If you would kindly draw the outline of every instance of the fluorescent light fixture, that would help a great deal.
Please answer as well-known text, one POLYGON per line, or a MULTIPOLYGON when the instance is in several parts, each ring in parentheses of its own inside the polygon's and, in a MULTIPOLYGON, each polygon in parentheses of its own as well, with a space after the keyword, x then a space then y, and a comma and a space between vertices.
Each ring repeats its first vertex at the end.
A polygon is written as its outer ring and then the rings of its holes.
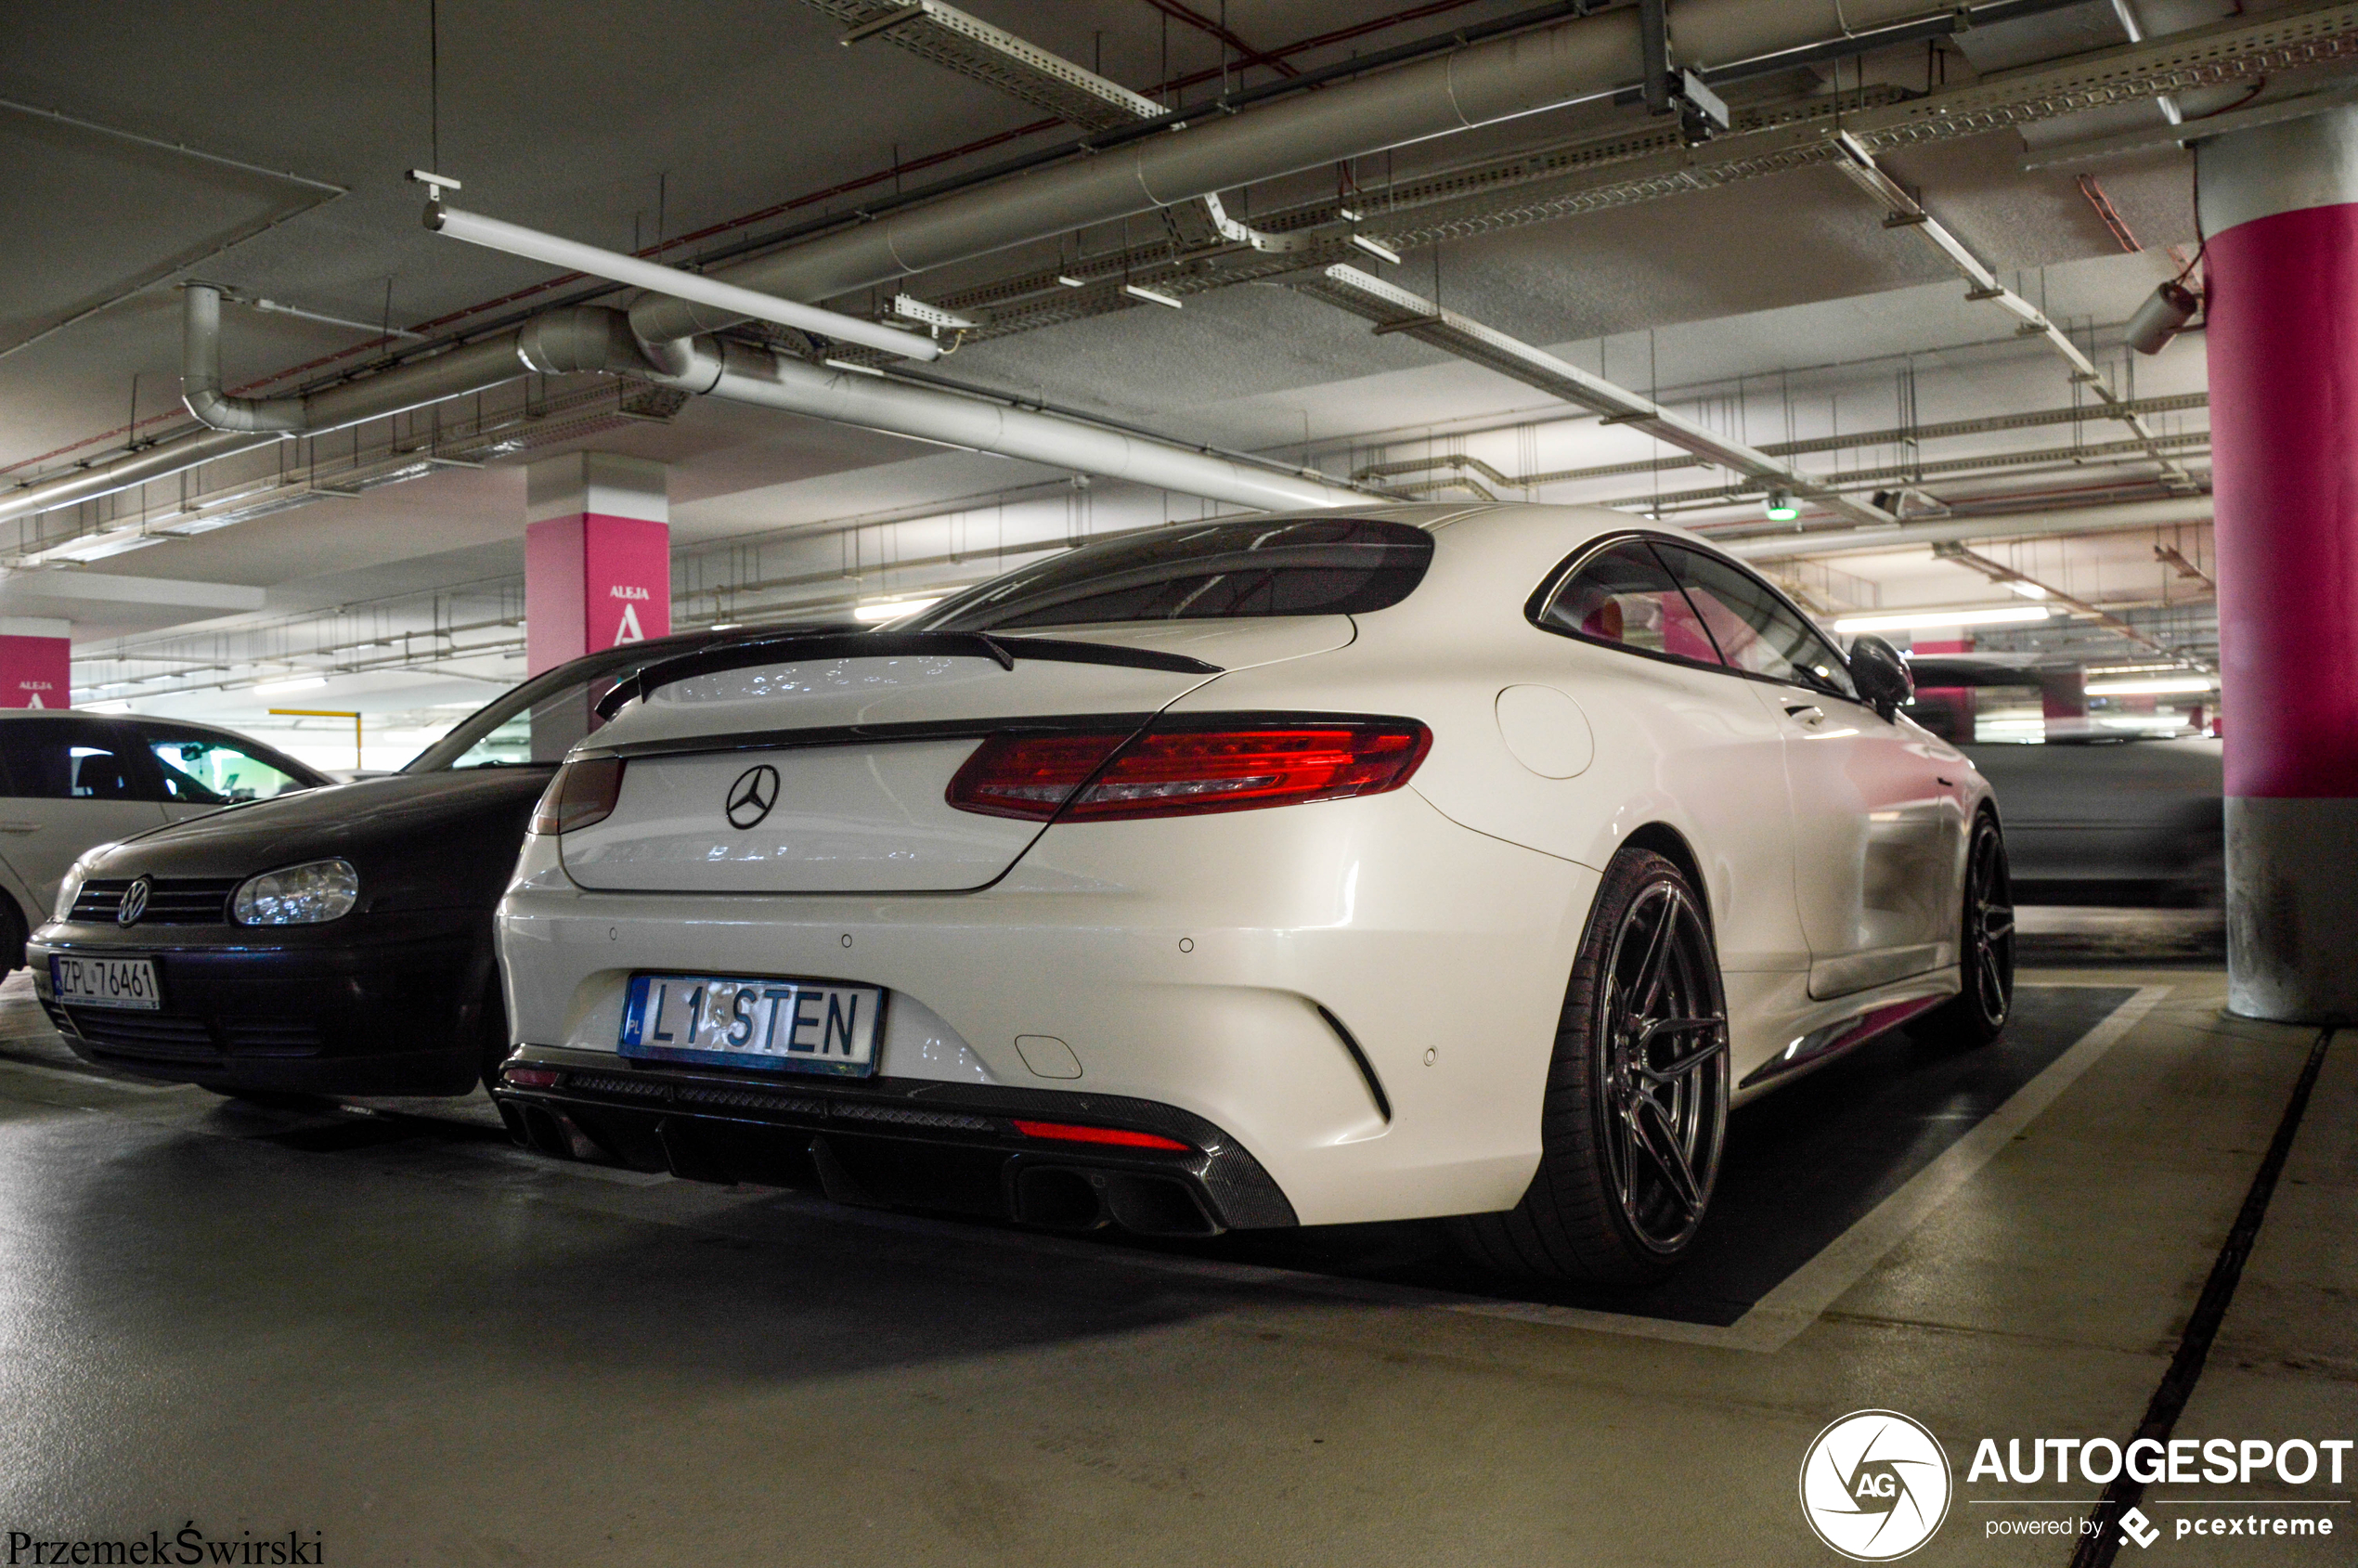
POLYGON ((878 368, 850 361, 830 357, 823 360, 823 366, 840 370, 882 378, 884 371, 878 368))
POLYGON ((2035 601, 2044 601, 2048 596, 2048 590, 2037 583, 2017 579, 2007 579, 2004 585, 2013 592, 2024 598, 2035 601))
POLYGON ((2216 686, 2216 679, 2207 676, 2191 675, 2180 677, 2160 677, 2089 682, 2084 689, 2088 695, 2102 696, 2207 693, 2216 686))
POLYGON ((1169 293, 1135 284, 1124 284, 1121 291, 1125 294, 1145 302, 1157 304, 1175 310, 1184 308, 1184 303, 1177 297, 1169 293))
POLYGON ((714 631, 738 628, 743 623, 713 623, 707 629, 714 631))
POLYGON ((1342 221, 1354 223, 1360 221, 1362 214, 1358 210, 1345 206, 1341 206, 1337 209, 1337 214, 1342 221))
POLYGON ((2176 663, 2147 663, 2085 667, 2083 673, 2086 677, 2094 678, 2159 672, 2183 672, 2185 666, 2176 663))
POLYGON ((147 532, 138 525, 74 538, 22 556, 21 564, 33 565, 60 562, 89 563, 168 541, 161 535, 147 532))
POLYGON ((893 621, 932 607, 941 602, 939 597, 899 601, 875 602, 856 605, 852 612, 855 618, 864 623, 878 624, 893 621))
POLYGON ((329 492, 305 489, 288 494, 281 494, 226 511, 191 516, 180 520, 159 523, 154 525, 157 532, 180 537, 190 537, 311 504, 329 492))
POLYGON ((930 338, 728 284, 718 279, 574 241, 440 204, 438 201, 427 209, 426 227, 469 243, 712 307, 730 314, 767 321, 902 356, 931 361, 942 352, 930 338))
POLYGON ((1790 521, 1799 517, 1800 508, 1789 492, 1780 489, 1768 491, 1763 504, 1765 516, 1771 521, 1790 521))
POLYGON ((1087 281, 1081 278, 1068 274, 1060 273, 1056 276, 1056 281, 1060 285, 1070 288, 1079 289, 1088 287, 1087 281))
POLYGON ((2050 612, 2042 607, 2026 605, 1990 608, 1934 610, 1843 617, 1834 622, 1834 630, 1844 634, 1936 628, 2043 622, 2050 618, 2050 612))
POLYGON ((351 497, 382 486, 421 478, 442 468, 479 469, 480 463, 434 456, 426 456, 381 471, 362 473, 342 481, 317 485, 318 493, 351 497))
POLYGON ((1390 248, 1368 237, 1354 233, 1348 237, 1350 244, 1385 263, 1397 266, 1403 261, 1401 255, 1390 248))
POLYGON ((324 687, 329 683, 325 676, 306 676, 256 683, 252 689, 256 695, 267 695, 324 687))

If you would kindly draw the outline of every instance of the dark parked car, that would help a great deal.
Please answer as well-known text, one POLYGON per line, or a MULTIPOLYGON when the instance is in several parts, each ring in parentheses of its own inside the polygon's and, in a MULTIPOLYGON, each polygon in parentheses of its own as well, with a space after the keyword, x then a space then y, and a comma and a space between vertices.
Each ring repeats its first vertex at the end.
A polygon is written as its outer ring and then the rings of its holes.
POLYGON ((2223 774, 2221 744, 2200 735, 2107 729, 2105 715, 2045 718, 2049 711, 2087 706, 2079 693, 2085 674, 2075 665, 2000 655, 1935 655, 1911 661, 1919 692, 1910 715, 1959 745, 1993 786, 2004 825, 2014 895, 2018 904, 2215 906, 2223 901, 2223 774))
POLYGON ((566 750, 596 724, 595 699, 646 664, 693 649, 781 630, 775 627, 640 641, 573 661, 526 681, 473 714, 395 774, 228 806, 197 820, 148 830, 92 851, 65 875, 53 918, 26 945, 41 1002, 73 1050, 90 1062, 228 1093, 460 1094, 469 1092, 507 1050, 491 921, 536 802, 566 750))

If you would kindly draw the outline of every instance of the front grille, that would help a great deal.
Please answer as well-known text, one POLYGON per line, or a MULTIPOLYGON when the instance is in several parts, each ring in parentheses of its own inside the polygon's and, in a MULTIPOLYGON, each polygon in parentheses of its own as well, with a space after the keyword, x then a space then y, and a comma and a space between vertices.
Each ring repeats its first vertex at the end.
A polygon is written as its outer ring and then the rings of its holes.
MULTIPOLYGON (((183 924, 219 925, 227 923, 227 903, 240 884, 237 878, 160 878, 151 880, 148 905, 137 924, 183 924)), ((93 879, 84 884, 71 908, 71 918, 77 923, 114 923, 123 896, 133 879, 93 879)))
POLYGON ((185 1061, 217 1061, 222 1055, 203 1019, 168 1014, 102 1008, 76 1007, 67 1009, 74 1032, 93 1045, 108 1051, 162 1060, 185 1061))
POLYGON ((308 1020, 291 1018, 230 1017, 218 1020, 217 1028, 228 1050, 234 1055, 252 1056, 301 1057, 318 1055, 323 1043, 318 1028, 308 1020))

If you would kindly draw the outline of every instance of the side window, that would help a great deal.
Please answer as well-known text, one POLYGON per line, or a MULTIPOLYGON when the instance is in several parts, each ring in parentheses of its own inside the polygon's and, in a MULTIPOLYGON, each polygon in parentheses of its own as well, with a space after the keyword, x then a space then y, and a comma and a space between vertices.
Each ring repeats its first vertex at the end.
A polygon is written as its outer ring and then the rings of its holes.
POLYGON ((1829 642, 1761 581, 1734 566, 1696 551, 1665 542, 1657 547, 1672 567, 1729 665, 1743 670, 1856 699, 1857 692, 1845 662, 1829 642))
POLYGON ((211 737, 149 732, 145 738, 160 768, 163 796, 168 801, 211 805, 271 797, 308 786, 300 780, 231 745, 211 737))
POLYGON ((130 732, 115 726, 79 720, 64 719, 9 723, 0 734, 0 750, 5 750, 6 795, 18 797, 66 799, 150 800, 158 798, 152 775, 138 754, 130 732))
POLYGON ((1714 666, 1721 661, 1695 610, 1645 541, 1630 539, 1611 546, 1588 559, 1554 591, 1537 619, 1541 627, 1591 641, 1714 666))

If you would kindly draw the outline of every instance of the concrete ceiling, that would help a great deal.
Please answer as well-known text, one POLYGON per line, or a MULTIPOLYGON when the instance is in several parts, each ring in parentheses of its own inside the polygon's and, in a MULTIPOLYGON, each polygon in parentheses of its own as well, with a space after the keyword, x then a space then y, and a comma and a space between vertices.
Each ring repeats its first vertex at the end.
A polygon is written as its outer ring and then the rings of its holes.
MULTIPOLYGON (((463 180, 469 208, 620 250, 771 212, 709 245, 849 206, 830 188, 1038 123, 1040 112, 881 43, 838 47, 839 24, 792 0, 742 0, 655 9, 612 0, 440 0, 439 149, 428 91, 426 6, 161 3, 90 7, 0 5, 0 97, 253 165, 240 169, 23 112, 0 110, 0 217, 13 240, 0 279, 0 473, 19 478, 119 448, 135 407, 143 437, 179 428, 177 281, 192 275, 329 316, 421 329, 546 283, 551 270, 430 236, 403 171, 432 162, 463 180)), ((1745 379, 1741 420, 1858 426, 1889 414, 1897 369, 1912 357, 1924 420, 2069 402, 2061 363, 2009 340, 2007 320, 1964 303, 1954 274, 1838 175, 1821 167, 1491 234, 1407 254, 1393 280, 1634 387, 1705 399, 1745 379), (1776 378, 1776 413, 1754 400, 1776 378)), ((1563 420, 1541 395, 1303 297, 1276 281, 1196 295, 1182 313, 1146 306, 969 345, 937 369, 958 381, 1339 473, 1387 444, 1498 428, 1553 468, 1655 453, 1645 437, 1563 420)), ((42 600, 31 585, 0 583, 0 615, 69 614, 85 648, 173 625, 220 629, 512 577, 520 569, 523 471, 510 460, 308 506, 87 567, 79 572, 261 589, 262 608, 42 600)), ((701 399, 668 421, 601 433, 595 445, 670 463, 676 547, 690 553, 831 520, 986 505, 1069 509, 1061 472, 701 399)), ((2021 172, 2025 134, 2009 130, 1893 153, 1885 167, 2023 293, 2103 339, 2195 242, 2186 157, 2167 151, 2102 164, 2101 188, 2143 250, 2127 254, 2072 171, 2021 172)), ((969 0, 973 12, 1140 89, 1220 63, 1216 41, 1144 0, 969 0)), ((2105 2, 1968 34, 1937 64, 1923 45, 1875 58, 1872 80, 1915 88, 2123 41, 2113 6, 2105 2)), ((365 343, 366 330, 233 308, 224 333, 230 384, 283 377, 365 343)), ((1390 0, 1229 0, 1228 25, 1262 49, 1376 21, 1398 9, 1390 0)), ((1590 108, 1400 150, 1388 176, 1640 119, 1641 110, 1590 108)), ((1477 0, 1288 57, 1303 68, 1520 9, 1504 0, 1477 0)), ((2140 393, 2202 389, 2198 346, 2141 368, 2140 393)), ((2037 141, 2161 120, 2149 104, 2030 128, 2037 141)), ((2153 31, 2208 23, 2225 5, 2142 0, 2153 31)), ((917 292, 946 290, 1028 265, 1019 252, 917 280, 917 292)), ((1069 134, 1052 129, 901 177, 927 179, 1069 134)), ((1827 90, 1823 71, 1747 85, 1751 97, 1827 90)), ((1324 175, 1243 195, 1257 207, 1292 200, 1324 175)))

